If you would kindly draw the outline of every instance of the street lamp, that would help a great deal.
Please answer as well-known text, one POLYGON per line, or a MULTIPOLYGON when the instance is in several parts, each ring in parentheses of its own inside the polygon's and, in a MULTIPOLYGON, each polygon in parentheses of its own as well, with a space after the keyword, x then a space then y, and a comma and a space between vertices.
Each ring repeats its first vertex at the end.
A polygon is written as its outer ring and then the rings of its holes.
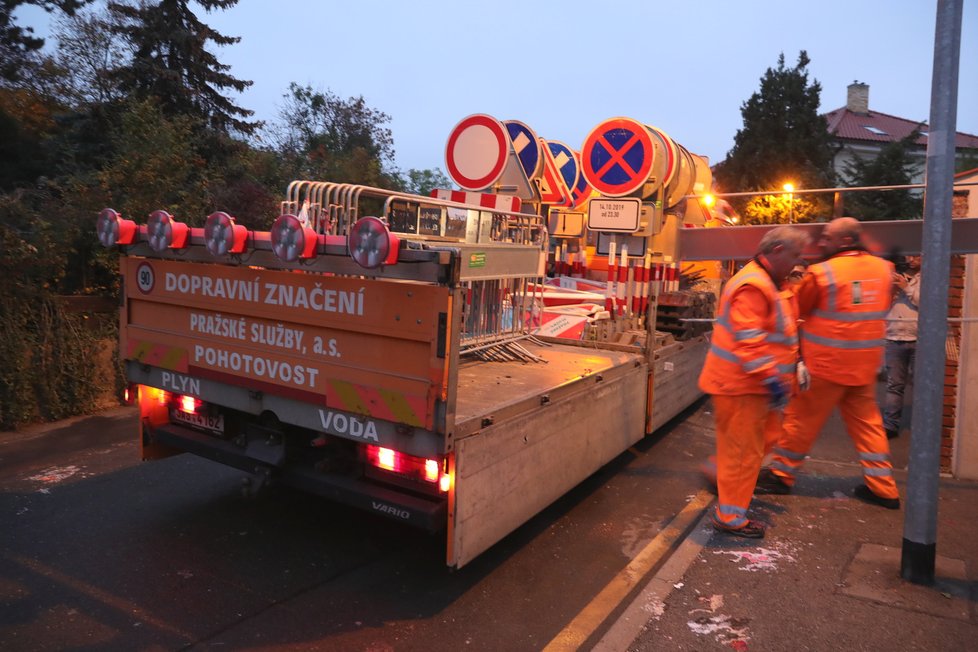
POLYGON ((795 188, 793 184, 789 182, 783 185, 783 189, 788 193, 789 205, 789 224, 793 224, 793 192, 795 188))

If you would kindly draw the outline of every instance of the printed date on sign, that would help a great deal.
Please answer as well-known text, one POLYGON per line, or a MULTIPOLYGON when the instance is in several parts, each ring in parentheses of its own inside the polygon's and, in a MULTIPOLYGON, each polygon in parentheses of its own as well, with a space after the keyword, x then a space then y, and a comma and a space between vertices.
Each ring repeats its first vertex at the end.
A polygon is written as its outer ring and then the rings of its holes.
POLYGON ((637 231, 639 227, 639 219, 641 208, 641 203, 640 199, 625 198, 623 199, 591 199, 588 204, 588 228, 597 231, 625 232, 630 233, 637 231))

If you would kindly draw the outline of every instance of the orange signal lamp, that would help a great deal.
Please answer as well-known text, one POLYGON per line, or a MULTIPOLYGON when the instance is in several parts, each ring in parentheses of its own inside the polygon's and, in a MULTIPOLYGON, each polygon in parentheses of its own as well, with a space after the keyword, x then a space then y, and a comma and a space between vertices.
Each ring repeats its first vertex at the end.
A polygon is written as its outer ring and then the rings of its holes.
POLYGON ((276 219, 272 226, 271 233, 272 248, 277 257, 285 262, 294 262, 301 259, 307 259, 315 257, 318 240, 318 235, 314 229, 303 225, 299 218, 290 214, 283 214, 276 219))
POLYGON ((182 249, 187 245, 189 233, 189 227, 184 223, 177 221, 167 212, 163 210, 157 210, 150 214, 147 224, 147 233, 149 245, 155 252, 160 253, 168 249, 182 249))
POLYGON ((219 211, 209 215, 205 223, 204 232, 205 245, 207 249, 213 256, 217 257, 229 254, 241 254, 245 249, 248 231, 246 227, 236 224, 235 218, 225 212, 219 211))
POLYGON ((789 193, 792 193, 795 189, 793 183, 788 182, 790 183, 785 183, 783 186, 783 190, 789 193))
POLYGON ((713 206, 716 202, 716 198, 711 194, 707 194, 702 197, 702 204, 708 208, 713 206))
POLYGON ((128 245, 133 243, 138 228, 134 221, 122 219, 121 214, 110 208, 105 208, 99 214, 97 221, 97 233, 100 243, 107 248, 117 244, 128 245))

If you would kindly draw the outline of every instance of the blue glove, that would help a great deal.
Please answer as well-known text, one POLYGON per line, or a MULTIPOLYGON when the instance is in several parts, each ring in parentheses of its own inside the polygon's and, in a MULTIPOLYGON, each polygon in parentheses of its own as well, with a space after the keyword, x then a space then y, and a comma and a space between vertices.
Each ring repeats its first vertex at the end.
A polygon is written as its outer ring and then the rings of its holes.
POLYGON ((769 393, 769 404, 772 410, 780 410, 787 406, 789 399, 790 389, 779 377, 773 376, 764 381, 764 384, 769 393))

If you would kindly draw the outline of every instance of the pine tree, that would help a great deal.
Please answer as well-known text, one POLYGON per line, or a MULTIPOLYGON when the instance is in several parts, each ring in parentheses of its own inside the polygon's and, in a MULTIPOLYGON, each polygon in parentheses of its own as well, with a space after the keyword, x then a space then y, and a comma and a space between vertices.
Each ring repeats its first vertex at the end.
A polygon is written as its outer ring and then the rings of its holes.
MULTIPOLYGON (((790 181, 797 188, 829 187, 835 184, 832 163, 834 151, 825 119, 818 114, 821 86, 817 80, 809 81, 807 67, 811 60, 803 49, 794 68, 786 67, 783 53, 779 56, 777 68, 768 68, 761 80, 760 88, 740 107, 744 125, 736 134, 733 148, 714 171, 721 191, 730 192, 775 189, 790 181)), ((820 201, 796 195, 794 201, 820 201)), ((747 202, 735 202, 741 210, 747 202)))
POLYGON ((1 0, 0 5, 0 84, 15 83, 30 75, 37 62, 36 55, 44 45, 44 39, 35 37, 32 28, 17 25, 13 14, 18 7, 25 4, 39 6, 49 12, 59 10, 69 15, 91 0, 1 0))
MULTIPOLYGON (((133 58, 130 64, 119 71, 122 88, 136 99, 151 99, 158 103, 165 115, 172 117, 181 116, 201 120, 206 126, 224 133, 237 132, 252 135, 261 124, 244 120, 254 112, 239 107, 222 92, 230 89, 239 92, 249 87, 253 82, 238 79, 229 74, 230 66, 221 63, 206 47, 209 41, 221 46, 237 43, 241 38, 222 35, 200 21, 189 7, 189 0, 161 0, 155 4, 146 3, 135 6, 113 2, 109 6, 111 11, 121 18, 123 24, 116 28, 132 47, 133 58)), ((231 8, 238 0, 196 0, 206 11, 231 8)))

